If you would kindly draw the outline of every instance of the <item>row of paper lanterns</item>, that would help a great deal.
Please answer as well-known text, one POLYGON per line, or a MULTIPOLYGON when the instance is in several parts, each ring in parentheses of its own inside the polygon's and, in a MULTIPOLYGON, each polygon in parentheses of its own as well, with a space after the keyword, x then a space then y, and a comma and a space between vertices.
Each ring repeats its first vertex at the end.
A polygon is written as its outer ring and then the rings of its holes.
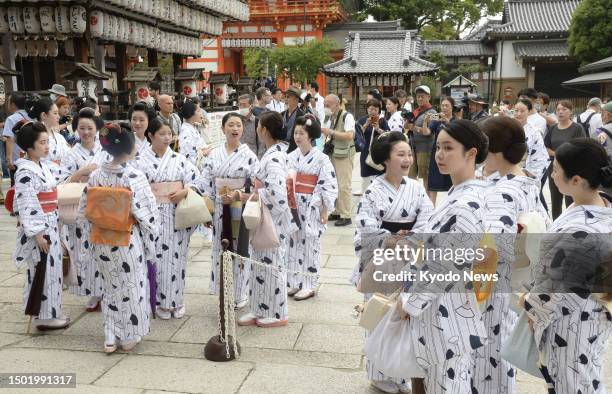
MULTIPOLYGON (((56 7, 46 6, 37 7, 31 6, 20 7, 14 6, 6 8, 0 7, 0 32, 11 32, 15 34, 42 34, 57 33, 68 34, 72 33, 81 34, 85 32, 87 23, 87 12, 84 6, 76 6, 67 7, 63 6, 56 7)), ((177 25, 213 35, 221 35, 224 23, 218 18, 200 11, 192 10, 182 5, 178 13, 172 15, 172 19, 163 19, 172 21, 177 25)), ((145 0, 142 4, 149 2, 145 0)))
POLYGON ((169 53, 190 54, 197 54, 200 52, 201 42, 199 38, 186 36, 174 33, 163 31, 156 27, 136 22, 98 11, 93 11, 90 16, 90 33, 93 38, 99 38, 103 40, 130 44, 137 46, 150 48, 169 53))

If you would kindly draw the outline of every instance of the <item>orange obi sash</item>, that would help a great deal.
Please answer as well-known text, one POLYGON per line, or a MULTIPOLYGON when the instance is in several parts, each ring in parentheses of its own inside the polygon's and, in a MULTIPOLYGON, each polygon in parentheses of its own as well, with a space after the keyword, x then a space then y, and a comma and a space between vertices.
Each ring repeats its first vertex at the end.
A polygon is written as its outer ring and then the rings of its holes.
MULTIPOLYGON (((57 189, 53 189, 52 191, 48 192, 41 192, 37 194, 37 197, 44 213, 50 213, 54 211, 58 208, 58 196, 57 189)), ((15 188, 13 185, 7 192, 5 197, 4 206, 10 214, 14 213, 13 206, 15 195, 15 188)))
POLYGON ((295 181, 295 193, 309 194, 313 193, 318 181, 318 175, 312 175, 300 173, 297 173, 295 181))
POLYGON ((116 246, 128 246, 130 242, 132 227, 135 222, 131 212, 132 191, 126 188, 106 187, 89 187, 87 190, 87 203, 85 213, 86 218, 91 222, 92 226, 91 235, 90 233, 92 243, 116 246))
POLYGON ((151 183, 150 186, 158 204, 164 204, 171 203, 169 195, 174 193, 183 189, 183 183, 180 181, 176 181, 172 182, 167 182, 151 183))

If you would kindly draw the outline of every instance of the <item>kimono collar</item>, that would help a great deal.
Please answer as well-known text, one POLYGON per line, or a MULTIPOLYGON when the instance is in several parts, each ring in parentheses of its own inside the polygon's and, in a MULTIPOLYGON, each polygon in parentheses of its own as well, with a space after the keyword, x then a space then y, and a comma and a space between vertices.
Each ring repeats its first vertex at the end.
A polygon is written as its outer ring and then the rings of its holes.
POLYGON ((273 154, 276 152, 285 152, 287 147, 283 144, 279 142, 271 146, 265 152, 263 157, 273 154))
POLYGON ((21 158, 16 161, 15 164, 17 167, 26 169, 39 176, 43 179, 46 179, 45 172, 48 172, 50 175, 50 171, 44 161, 45 160, 40 160, 39 165, 30 160, 25 158, 21 158))
POLYGON ((494 184, 492 181, 479 179, 471 179, 461 183, 457 185, 453 185, 449 190, 447 195, 449 196, 454 193, 460 190, 477 189, 490 187, 494 184))
POLYGON ((86 152, 91 156, 93 156, 101 151, 101 145, 100 145, 98 140, 95 140, 94 142, 94 146, 92 150, 90 150, 86 148, 80 142, 75 146, 77 146, 82 150, 85 152, 86 152))
POLYGON ((128 163, 119 164, 115 164, 111 162, 113 161, 109 161, 102 164, 102 169, 110 173, 120 173, 124 171, 128 167, 128 163))

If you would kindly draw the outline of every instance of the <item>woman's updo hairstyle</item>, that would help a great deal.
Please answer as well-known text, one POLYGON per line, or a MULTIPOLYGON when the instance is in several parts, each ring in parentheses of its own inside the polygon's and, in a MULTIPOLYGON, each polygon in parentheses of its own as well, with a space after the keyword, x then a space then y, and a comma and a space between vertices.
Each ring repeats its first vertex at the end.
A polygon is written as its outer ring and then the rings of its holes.
POLYGON ((29 117, 36 120, 41 121, 41 117, 42 113, 48 113, 51 109, 53 107, 54 103, 50 98, 46 97, 45 98, 41 98, 33 102, 27 111, 29 117))
POLYGON ((230 118, 235 117, 240 119, 243 126, 244 128, 244 117, 238 113, 236 112, 231 112, 229 113, 228 113, 223 116, 221 124, 222 124, 222 128, 224 128, 226 123, 228 122, 230 118))
POLYGON ((287 129, 284 124, 283 118, 278 112, 264 112, 260 117, 259 124, 261 128, 265 127, 268 131, 273 139, 277 141, 281 140, 285 140, 287 137, 287 129))
POLYGON ((147 117, 149 122, 151 122, 154 118, 158 117, 157 116, 154 109, 143 102, 138 102, 135 104, 129 109, 128 114, 128 119, 130 122, 132 118, 132 114, 135 112, 144 112, 147 117))
POLYGON ((520 163, 528 149, 526 142, 526 138, 523 127, 516 119, 500 116, 488 118, 478 125, 488 138, 488 151, 494 153, 502 153, 504 159, 513 164, 520 163))
POLYGON ((296 126, 302 126, 306 131, 310 139, 318 139, 321 135, 321 127, 319 122, 313 114, 307 114, 303 116, 296 119, 296 126))
POLYGON ((73 118, 72 123, 72 128, 75 132, 78 128, 78 124, 81 119, 91 119, 95 124, 97 131, 100 127, 101 119, 95 115, 95 110, 88 107, 85 107, 79 111, 77 115, 73 118))
POLYGON ((577 138, 562 144, 555 152, 555 158, 564 171, 566 179, 578 175, 587 181, 592 189, 596 189, 600 186, 607 188, 612 186, 612 164, 606 153, 605 149, 596 141, 590 138, 577 138))
POLYGON ((47 132, 46 128, 44 124, 40 122, 34 122, 23 120, 15 125, 12 130, 15 136, 17 145, 24 151, 26 152, 30 149, 33 149, 36 141, 39 139, 40 134, 47 132))
POLYGON ((477 164, 484 162, 488 153, 488 139, 475 122, 468 120, 460 119, 450 123, 442 125, 442 130, 445 130, 450 136, 461 144, 466 151, 472 148, 476 148, 477 152, 475 162, 477 164))
POLYGON ((394 145, 401 142, 408 142, 407 138, 404 134, 400 132, 395 131, 393 132, 386 132, 382 134, 372 142, 372 145, 370 151, 371 157, 375 164, 384 165, 384 162, 390 158, 390 154, 394 145))
POLYGON ((99 133, 100 135, 100 143, 103 149, 115 158, 125 155, 130 155, 133 151, 135 143, 135 137, 132 131, 124 124, 119 125, 111 123, 107 123, 101 129, 99 133))
POLYGON ((522 98, 524 99, 518 99, 516 103, 516 104, 520 103, 526 106, 529 112, 530 111, 534 108, 533 107, 532 103, 530 100, 526 99, 522 98))
POLYGON ((160 131, 163 126, 168 126, 170 129, 170 124, 165 120, 160 119, 159 117, 154 117, 148 124, 148 126, 145 132, 145 137, 146 135, 147 140, 151 142, 153 136, 156 132, 160 131))
POLYGON ((181 114, 183 118, 184 119, 188 119, 194 116, 195 115, 198 108, 196 102, 195 104, 192 100, 188 99, 182 104, 181 109, 181 114))

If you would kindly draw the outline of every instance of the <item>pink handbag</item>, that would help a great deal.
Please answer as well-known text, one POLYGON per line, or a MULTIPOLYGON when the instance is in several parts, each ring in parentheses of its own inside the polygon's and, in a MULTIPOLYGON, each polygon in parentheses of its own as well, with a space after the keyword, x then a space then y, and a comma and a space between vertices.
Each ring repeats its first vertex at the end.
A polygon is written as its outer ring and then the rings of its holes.
POLYGON ((254 250, 258 251, 268 249, 279 248, 280 243, 274 223, 270 212, 265 204, 261 203, 261 219, 255 230, 251 232, 252 236, 250 242, 254 250))

